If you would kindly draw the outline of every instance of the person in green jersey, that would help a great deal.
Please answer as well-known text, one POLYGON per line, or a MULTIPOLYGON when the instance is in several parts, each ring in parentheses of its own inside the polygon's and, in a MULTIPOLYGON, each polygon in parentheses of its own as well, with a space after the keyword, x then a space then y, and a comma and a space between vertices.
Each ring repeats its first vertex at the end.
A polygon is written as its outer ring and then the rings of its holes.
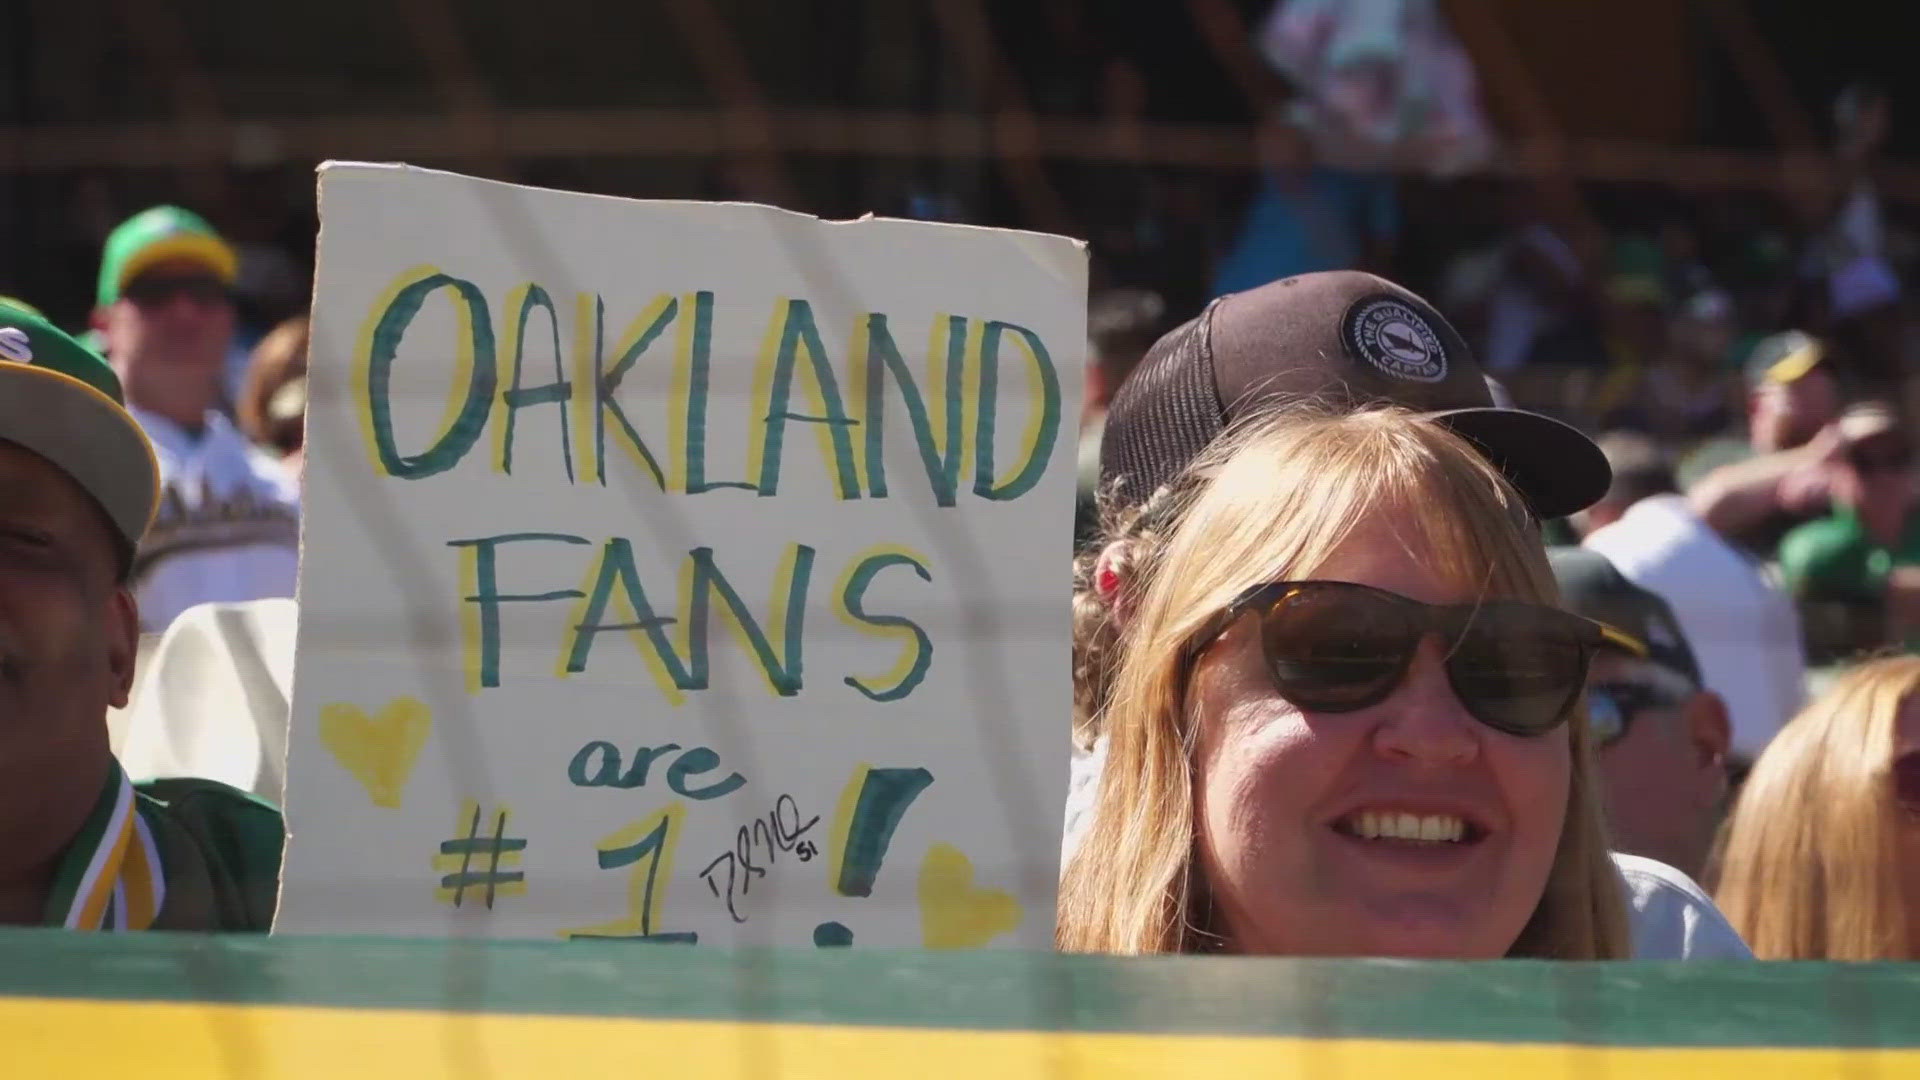
POLYGON ((125 407, 120 382, 105 361, 23 304, 0 299, 0 925, 41 925, 83 929, 267 930, 272 918, 285 825, 277 808, 221 783, 182 778, 133 783, 111 751, 106 720, 108 709, 125 705, 133 682, 140 621, 127 580, 134 550, 157 509, 158 471, 151 445, 125 407))

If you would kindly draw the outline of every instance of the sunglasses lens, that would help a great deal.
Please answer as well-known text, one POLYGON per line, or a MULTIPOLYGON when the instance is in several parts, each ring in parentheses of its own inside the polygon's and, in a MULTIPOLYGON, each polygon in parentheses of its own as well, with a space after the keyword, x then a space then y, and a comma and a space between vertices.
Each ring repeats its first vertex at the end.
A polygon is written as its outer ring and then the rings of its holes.
POLYGON ((1588 687, 1586 697, 1588 724, 1597 746, 1605 746, 1619 738, 1624 732, 1626 724, 1626 711, 1618 699, 1604 687, 1588 687))
POLYGON ((1578 639, 1549 611, 1528 606, 1489 606, 1481 609, 1459 639, 1447 661, 1449 677, 1463 704, 1481 721, 1498 730, 1517 735, 1541 735, 1561 722, 1586 676, 1586 651, 1578 639))
POLYGON ((1911 812, 1920 814, 1920 751, 1905 754, 1895 760, 1892 769, 1895 794, 1901 805, 1911 812))
POLYGON ((1262 618, 1263 652, 1280 694, 1299 708, 1321 712, 1353 711, 1376 703, 1397 684, 1418 641, 1419 629, 1406 610, 1389 599, 1364 589, 1309 585, 1289 590, 1268 609, 1262 618))

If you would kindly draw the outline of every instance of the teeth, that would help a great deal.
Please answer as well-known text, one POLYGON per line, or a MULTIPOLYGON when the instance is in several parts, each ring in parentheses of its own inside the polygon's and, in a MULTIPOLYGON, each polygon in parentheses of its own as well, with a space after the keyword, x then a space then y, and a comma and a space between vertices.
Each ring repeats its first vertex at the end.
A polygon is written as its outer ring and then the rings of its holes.
POLYGON ((1347 820, 1347 830, 1364 839, 1390 839, 1429 842, 1461 842, 1465 835, 1465 822, 1460 818, 1450 815, 1418 815, 1402 812, 1383 812, 1367 810, 1351 815, 1347 820))

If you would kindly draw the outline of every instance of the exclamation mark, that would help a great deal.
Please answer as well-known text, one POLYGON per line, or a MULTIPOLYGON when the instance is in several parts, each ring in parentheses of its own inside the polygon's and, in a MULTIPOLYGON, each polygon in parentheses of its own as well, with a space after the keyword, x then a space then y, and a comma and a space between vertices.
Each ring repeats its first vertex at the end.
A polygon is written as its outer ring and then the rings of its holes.
MULTIPOLYGON (((830 855, 828 871, 832 887, 840 896, 869 897, 895 830, 910 805, 934 779, 926 768, 875 768, 863 764, 856 768, 841 796, 835 820, 835 845, 830 855)), ((851 945, 853 932, 839 921, 827 921, 814 928, 814 944, 820 948, 851 945)))

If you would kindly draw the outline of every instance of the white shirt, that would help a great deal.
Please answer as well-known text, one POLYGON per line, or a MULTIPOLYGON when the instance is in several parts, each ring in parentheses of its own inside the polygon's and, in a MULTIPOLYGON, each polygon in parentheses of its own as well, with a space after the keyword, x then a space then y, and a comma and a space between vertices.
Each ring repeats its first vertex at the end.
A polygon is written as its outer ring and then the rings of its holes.
POLYGON ((184 609, 205 602, 233 602, 294 595, 298 555, 298 489, 292 478, 278 463, 257 449, 221 414, 209 412, 198 437, 155 413, 129 408, 154 445, 160 466, 162 487, 161 509, 142 543, 135 567, 135 587, 145 631, 160 632, 184 609))
POLYGON ((181 614, 142 658, 116 756, 131 778, 194 776, 228 783, 276 804, 284 803, 284 777, 297 615, 295 600, 274 598, 231 604, 198 605, 181 614))
POLYGON ((1691 878, 1671 866, 1643 857, 1614 852, 1611 856, 1621 876, 1628 903, 1635 960, 1753 960, 1751 950, 1708 896, 1691 878))
POLYGON ((1765 568, 1733 547, 1697 517, 1683 495, 1669 494, 1640 500, 1618 520, 1589 534, 1583 545, 1606 556, 1625 578, 1662 597, 1672 608, 1700 666, 1704 685, 1724 698, 1730 714, 1734 750, 1752 759, 1804 703, 1806 673, 1799 617, 1791 601, 1770 578, 1765 568))
MULTIPOLYGON (((1611 856, 1620 875, 1628 906, 1634 960, 1683 960, 1752 959, 1751 951, 1702 889, 1681 871, 1650 859, 1615 852, 1611 856)), ((1073 749, 1060 864, 1064 868, 1092 820, 1107 741, 1101 737, 1090 752, 1073 749)))

